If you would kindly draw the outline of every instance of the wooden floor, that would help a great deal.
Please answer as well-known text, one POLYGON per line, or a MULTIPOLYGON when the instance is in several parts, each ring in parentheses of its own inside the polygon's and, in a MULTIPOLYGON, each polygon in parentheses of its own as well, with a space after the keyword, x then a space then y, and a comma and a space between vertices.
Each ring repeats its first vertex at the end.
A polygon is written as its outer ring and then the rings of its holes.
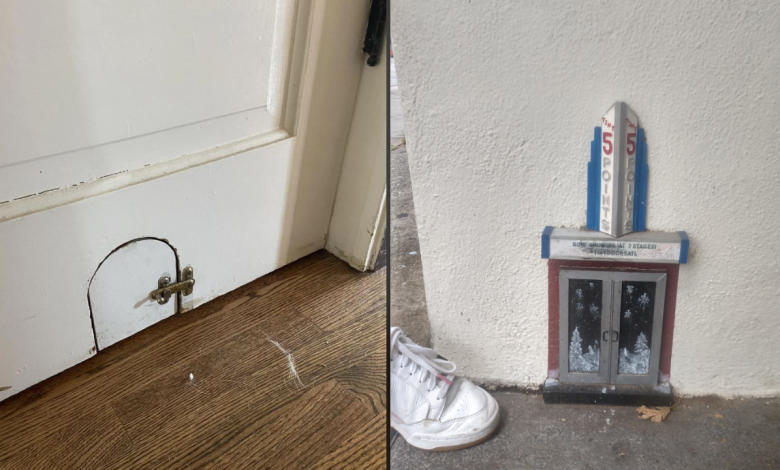
POLYGON ((359 274, 328 253, 318 252, 185 314, 175 316, 101 352, 88 361, 0 403, 0 469, 68 468, 180 468, 385 468, 386 450, 386 353, 385 270, 369 274, 359 274), (293 360, 299 379, 290 372, 293 360))

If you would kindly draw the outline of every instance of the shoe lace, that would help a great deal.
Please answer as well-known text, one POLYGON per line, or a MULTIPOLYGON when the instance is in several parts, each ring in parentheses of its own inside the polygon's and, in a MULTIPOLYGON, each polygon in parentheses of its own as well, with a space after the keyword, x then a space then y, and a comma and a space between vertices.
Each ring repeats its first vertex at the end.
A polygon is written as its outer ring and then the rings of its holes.
POLYGON ((410 377, 419 371, 419 383, 428 382, 428 393, 438 387, 437 400, 441 399, 446 393, 453 380, 456 367, 454 363, 443 359, 437 358, 438 354, 432 349, 423 347, 413 342, 397 327, 392 327, 391 331, 390 350, 390 360, 395 362, 396 358, 401 361, 401 369, 410 366, 410 377))

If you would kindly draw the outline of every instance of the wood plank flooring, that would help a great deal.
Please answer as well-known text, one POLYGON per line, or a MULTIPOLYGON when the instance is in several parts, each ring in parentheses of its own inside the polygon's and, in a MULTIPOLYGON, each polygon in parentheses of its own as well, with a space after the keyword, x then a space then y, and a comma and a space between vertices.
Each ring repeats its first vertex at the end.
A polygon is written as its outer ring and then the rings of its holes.
POLYGON ((171 469, 226 468, 386 468, 386 352, 385 270, 361 275, 326 252, 318 252, 238 289, 192 311, 168 319, 97 354, 89 360, 0 403, 0 469, 105 468, 171 469), (292 375, 292 362, 298 375, 292 375))

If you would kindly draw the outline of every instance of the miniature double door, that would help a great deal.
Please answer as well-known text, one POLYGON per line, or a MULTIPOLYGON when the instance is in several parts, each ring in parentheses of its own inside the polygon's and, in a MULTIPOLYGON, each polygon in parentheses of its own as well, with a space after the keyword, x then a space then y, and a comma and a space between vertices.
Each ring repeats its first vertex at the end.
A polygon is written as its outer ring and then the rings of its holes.
POLYGON ((666 274, 662 272, 644 272, 569 270, 561 270, 559 278, 560 286, 560 381, 569 383, 657 385, 658 375, 666 281, 666 274))

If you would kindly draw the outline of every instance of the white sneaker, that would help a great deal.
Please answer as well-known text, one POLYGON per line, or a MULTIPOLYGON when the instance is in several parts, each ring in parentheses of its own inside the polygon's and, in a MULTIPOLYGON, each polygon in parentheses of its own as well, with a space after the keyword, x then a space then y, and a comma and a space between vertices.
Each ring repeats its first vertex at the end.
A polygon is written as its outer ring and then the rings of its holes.
POLYGON ((409 444, 420 449, 436 451, 454 450, 472 446, 486 440, 497 428, 499 421, 498 404, 492 396, 469 381, 452 375, 456 366, 451 362, 437 358, 436 351, 415 344, 397 327, 390 327, 390 360, 391 385, 390 396, 391 426, 400 433, 409 444))

